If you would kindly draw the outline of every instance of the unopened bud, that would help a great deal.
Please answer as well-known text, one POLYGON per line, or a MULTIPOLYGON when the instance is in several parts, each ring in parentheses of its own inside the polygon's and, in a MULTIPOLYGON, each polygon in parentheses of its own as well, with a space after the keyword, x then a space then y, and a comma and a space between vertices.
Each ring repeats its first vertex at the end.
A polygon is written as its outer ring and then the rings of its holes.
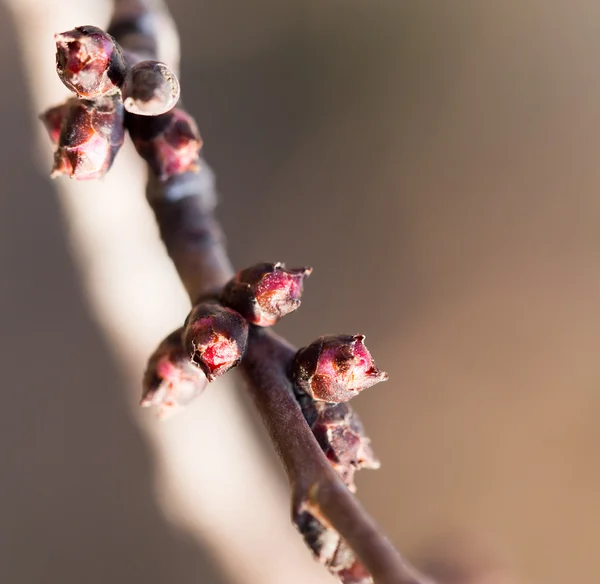
POLYGON ((364 344, 364 335, 339 335, 322 337, 307 347, 299 350, 294 360, 293 371, 294 380, 298 387, 316 400, 337 403, 347 401, 354 397, 361 391, 387 379, 388 375, 377 368, 369 352, 364 344))
POLYGON ((236 273, 235 277, 225 286, 221 298, 224 304, 233 308, 242 314, 249 322, 261 326, 269 326, 275 324, 279 318, 297 309, 300 305, 304 279, 312 272, 312 268, 288 269, 281 263, 261 263, 236 273))
POLYGON ((75 179, 82 180, 100 178, 108 171, 124 139, 124 110, 119 98, 114 95, 93 100, 71 100, 67 102, 68 107, 64 114, 65 118, 62 124, 54 159, 54 166, 51 176, 55 177, 63 174, 75 179))
POLYGON ((62 82, 80 97, 95 98, 116 91, 122 84, 125 78, 126 70, 125 60, 122 51, 114 38, 102 30, 94 26, 81 26, 69 31, 54 35, 57 48, 56 59, 57 72, 62 82))
POLYGON ((180 86, 176 75, 162 62, 147 60, 136 64, 128 72, 121 91, 125 109, 132 114, 147 116, 155 116, 163 114, 169 111, 176 105, 180 95, 180 86))
POLYGON ((214 379, 225 373, 240 362, 246 348, 248 333, 248 322, 237 312, 214 303, 201 303, 194 307, 186 320, 184 335, 184 344, 188 354, 195 365, 201 368, 210 382, 214 379))
POLYGON ((137 152, 148 164, 160 180, 165 181, 172 176, 186 172, 198 170, 199 154, 202 143, 197 127, 192 117, 180 108, 175 108, 165 114, 151 117, 134 115, 128 116, 128 128, 137 152))
POLYGON ((140 405, 145 407, 154 406, 159 407, 159 413, 161 417, 175 412, 185 406, 202 393, 208 384, 208 380, 202 371, 192 364, 184 348, 182 340, 183 329, 178 329, 163 340, 149 360, 143 380, 143 395, 140 405))

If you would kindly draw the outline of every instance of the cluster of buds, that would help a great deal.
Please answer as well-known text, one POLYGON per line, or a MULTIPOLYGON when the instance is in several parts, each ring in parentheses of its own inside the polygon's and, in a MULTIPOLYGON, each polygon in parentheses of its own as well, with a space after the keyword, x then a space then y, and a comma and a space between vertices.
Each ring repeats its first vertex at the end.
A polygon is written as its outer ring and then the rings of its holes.
MULTIPOLYGON (((214 380, 239 364, 243 357, 248 340, 249 326, 270 326, 283 316, 298 308, 300 304, 304 279, 311 273, 311 268, 287 269, 282 263, 260 263, 239 272, 225 286, 217 299, 201 302, 193 307, 181 329, 163 341, 151 359, 146 373, 143 404, 171 409, 174 401, 180 406, 202 391, 191 391, 189 384, 191 370, 199 371, 198 388, 214 380), (186 384, 181 390, 176 387, 179 382, 186 384)), ((354 480, 355 472, 362 468, 377 469, 379 465, 359 417, 346 402, 362 390, 386 379, 387 375, 378 369, 364 343, 364 335, 340 335, 323 337, 297 352, 290 375, 294 383, 295 394, 308 424, 331 465, 351 491, 356 491, 354 480)))
MULTIPOLYGON (((83 26, 55 35, 57 73, 63 83, 76 97, 50 109, 41 116, 55 148, 52 176, 66 175, 74 179, 82 180, 100 178, 109 170, 124 140, 126 116, 135 117, 168 115, 178 101, 180 91, 178 79, 165 64, 155 61, 140 61, 134 54, 126 55, 113 37, 99 28, 92 26, 83 26)), ((201 142, 192 122, 192 130, 187 130, 188 123, 181 136, 175 138, 182 125, 163 123, 159 124, 163 129, 169 126, 170 149, 186 153, 188 159, 197 160, 201 142)), ((167 170, 159 173, 161 178, 196 168, 192 162, 175 164, 171 161, 166 164, 167 170)), ((146 145, 145 152, 152 158, 163 156, 172 158, 170 151, 163 155, 164 147, 158 139, 154 147, 146 145)))
POLYGON ((357 559, 353 552, 337 532, 320 521, 306 509, 295 515, 293 521, 316 560, 322 564, 343 584, 372 584, 373 580, 371 576, 357 559))
POLYGON ((249 327, 255 325, 266 326, 299 307, 303 280, 311 271, 307 268, 287 270, 282 263, 261 263, 240 272, 225 286, 219 298, 200 302, 193 307, 182 328, 171 335, 161 344, 150 360, 145 378, 143 405, 155 405, 162 409, 171 409, 173 401, 182 406, 182 399, 178 396, 193 397, 202 391, 190 392, 189 387, 179 390, 176 386, 179 380, 187 384, 189 368, 198 371, 205 385, 226 373, 240 363, 246 349, 249 327))

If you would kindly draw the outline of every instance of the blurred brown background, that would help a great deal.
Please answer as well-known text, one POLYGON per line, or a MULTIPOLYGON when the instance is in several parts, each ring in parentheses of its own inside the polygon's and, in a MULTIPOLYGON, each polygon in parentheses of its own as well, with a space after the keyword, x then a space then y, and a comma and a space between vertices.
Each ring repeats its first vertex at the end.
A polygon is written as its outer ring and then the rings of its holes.
MULTIPOLYGON (((384 465, 359 477, 359 497, 400 547, 416 559, 435 547, 438 536, 466 532, 488 538, 524 581, 550 584, 595 579, 600 573, 600 516, 599 411, 600 181, 600 4, 591 0, 493 2, 307 0, 300 1, 174 0, 169 3, 182 33, 182 80, 187 104, 198 120, 223 198, 220 212, 237 267, 265 259, 315 266, 301 310, 278 327, 298 345, 330 332, 364 332, 378 362, 391 379, 355 400, 384 465)), ((10 16, 0 3, 0 179, 0 369, 4 374, 0 418, 0 581, 13 583, 216 582, 196 544, 167 525, 156 507, 150 483, 152 459, 127 410, 124 390, 108 348, 94 325, 65 241, 65 229, 53 188, 31 155, 33 124, 10 16)))

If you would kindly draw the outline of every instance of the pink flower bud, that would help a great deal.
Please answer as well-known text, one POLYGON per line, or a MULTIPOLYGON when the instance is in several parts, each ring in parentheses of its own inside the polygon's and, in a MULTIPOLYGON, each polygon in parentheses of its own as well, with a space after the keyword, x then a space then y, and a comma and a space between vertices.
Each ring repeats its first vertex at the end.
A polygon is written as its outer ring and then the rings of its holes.
POLYGON ((120 87, 124 80, 126 72, 126 66, 122 51, 114 38, 95 26, 81 26, 69 31, 54 35, 57 48, 56 59, 57 72, 62 82, 80 97, 95 98, 115 91, 120 87))
POLYGON ((150 358, 143 380, 143 395, 140 405, 145 407, 154 406, 159 407, 159 415, 163 417, 181 409, 202 393, 208 384, 208 380, 202 371, 192 364, 183 346, 182 337, 183 329, 178 329, 162 341, 150 358))
POLYGON ((74 179, 83 180, 102 177, 109 169, 124 139, 124 110, 118 96, 100 98, 94 101, 73 99, 68 101, 62 124, 54 159, 54 166, 51 176, 55 177, 64 174, 74 179))
POLYGON ((312 268, 286 269, 282 263, 261 263, 236 273, 235 277, 225 286, 221 298, 224 304, 233 308, 242 314, 249 322, 261 326, 269 326, 275 324, 279 318, 297 309, 300 305, 304 279, 312 272, 312 268))
POLYGON ((307 347, 299 350, 294 361, 293 370, 294 381, 300 389, 316 400, 331 402, 344 402, 354 397, 361 391, 387 379, 388 375, 377 368, 369 352, 363 342, 365 337, 361 335, 338 335, 322 337, 307 347))
POLYGON ((155 116, 163 114, 171 110, 176 104, 180 95, 180 85, 176 76, 163 62, 147 60, 135 64, 128 72, 122 88, 122 97, 125 109, 130 113, 138 115, 155 116))
POLYGON ((240 362, 246 348, 248 333, 248 322, 237 312, 214 303, 201 303, 194 307, 187 318, 184 330, 184 344, 188 354, 195 365, 201 368, 210 382, 226 372, 240 362))
POLYGON ((202 141, 193 118, 180 108, 175 108, 167 113, 159 116, 128 116, 128 128, 137 152, 148 164, 160 180, 165 181, 172 176, 186 172, 198 170, 199 152, 202 145, 202 141))

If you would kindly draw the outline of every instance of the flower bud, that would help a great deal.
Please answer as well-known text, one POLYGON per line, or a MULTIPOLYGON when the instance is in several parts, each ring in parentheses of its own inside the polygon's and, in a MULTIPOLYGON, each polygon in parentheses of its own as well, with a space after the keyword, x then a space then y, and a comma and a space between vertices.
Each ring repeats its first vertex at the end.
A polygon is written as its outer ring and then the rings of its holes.
POLYGON ((150 358, 143 380, 143 395, 140 405, 144 407, 157 406, 161 417, 175 412, 187 405, 196 397, 202 393, 208 384, 208 380, 202 371, 192 364, 184 348, 182 340, 183 329, 179 328, 162 341, 150 358))
POLYGON ((80 97, 95 98, 116 91, 124 81, 126 72, 125 60, 121 49, 113 37, 95 26, 81 26, 69 31, 54 35, 57 48, 56 59, 57 72, 62 82, 80 97))
POLYGON ((162 62, 148 60, 135 64, 128 73, 121 90, 124 106, 127 111, 135 115, 154 116, 163 114, 171 110, 179 100, 180 88, 179 82, 175 74, 162 62))
POLYGON ((199 152, 202 145, 202 141, 193 118, 180 108, 175 108, 167 113, 159 116, 142 116, 130 115, 127 122, 129 131, 138 154, 146 161, 160 180, 165 181, 172 176, 186 172, 198 170, 199 152))
POLYGON ((102 177, 109 169, 124 139, 124 109, 118 97, 110 96, 91 101, 73 99, 68 101, 62 124, 54 159, 54 166, 51 176, 55 177, 63 174, 78 180, 92 179, 102 177))
POLYGON ((377 368, 369 352, 364 344, 364 335, 339 335, 321 337, 306 348, 300 349, 296 355, 293 366, 293 374, 294 380, 298 387, 316 400, 337 403, 347 401, 355 396, 361 391, 381 381, 387 380, 388 375, 377 368))
POLYGON ((210 382, 226 372, 240 362, 246 348, 248 333, 248 322, 237 312, 214 303, 201 303, 194 307, 187 318, 184 328, 184 344, 188 354, 195 365, 201 368, 210 382))
POLYGON ((261 263, 236 273, 235 277, 225 286, 221 298, 224 304, 233 308, 239 312, 250 322, 259 326, 269 326, 275 324, 279 318, 297 309, 300 305, 304 279, 312 272, 312 268, 286 269, 282 263, 261 263))

